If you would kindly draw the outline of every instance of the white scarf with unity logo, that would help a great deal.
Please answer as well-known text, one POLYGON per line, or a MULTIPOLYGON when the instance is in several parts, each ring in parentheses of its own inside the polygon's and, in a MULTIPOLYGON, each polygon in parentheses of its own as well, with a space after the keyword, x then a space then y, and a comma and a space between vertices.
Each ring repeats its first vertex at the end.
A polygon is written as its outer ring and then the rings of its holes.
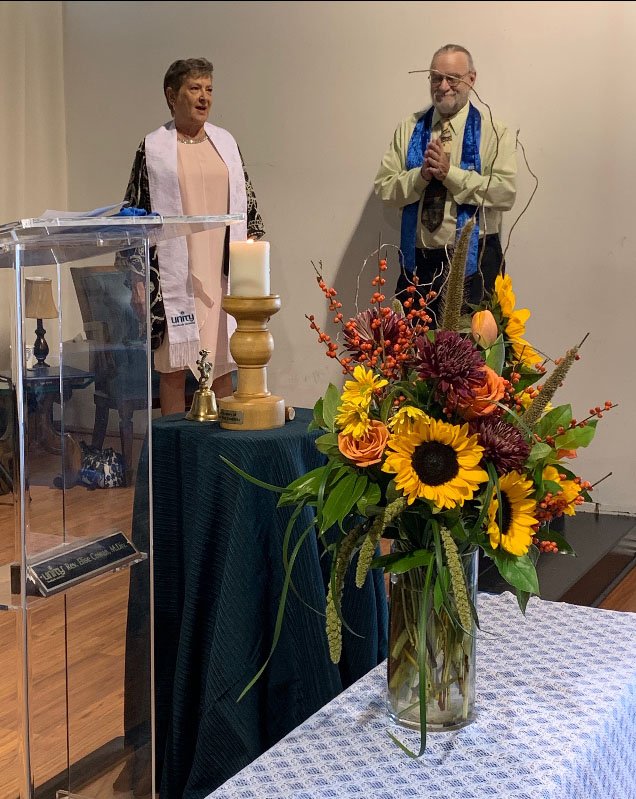
MULTIPOLYGON (((185 368, 199 357, 199 335, 192 284, 189 274, 187 245, 185 236, 158 242, 158 256, 161 288, 166 318, 166 334, 168 338, 170 367, 175 368, 185 368)), ((183 212, 177 172, 177 134, 174 122, 170 121, 145 137, 145 149, 152 211, 165 216, 182 216, 183 212)), ((222 128, 205 123, 205 132, 228 168, 229 176, 229 214, 241 213, 245 215, 247 211, 247 199, 242 161, 236 141, 228 131, 222 128)), ((245 240, 247 236, 246 221, 230 225, 230 240, 245 240)))

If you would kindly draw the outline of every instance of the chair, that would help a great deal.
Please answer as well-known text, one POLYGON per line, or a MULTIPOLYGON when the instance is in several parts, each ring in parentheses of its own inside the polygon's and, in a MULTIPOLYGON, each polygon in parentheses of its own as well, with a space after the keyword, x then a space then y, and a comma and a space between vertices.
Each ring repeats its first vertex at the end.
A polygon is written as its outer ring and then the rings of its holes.
MULTIPOLYGON (((146 344, 142 326, 131 306, 131 291, 125 281, 126 273, 114 267, 89 266, 70 268, 86 335, 91 347, 91 370, 95 376, 94 400, 96 411, 92 440, 92 447, 102 448, 107 429, 110 409, 118 412, 122 454, 128 483, 132 472, 133 412, 147 408, 146 344)), ((199 381, 188 369, 186 375, 186 408, 190 406, 199 381)), ((159 409, 159 374, 153 369, 151 373, 152 409, 159 409)))
MULTIPOLYGON (((127 484, 132 472, 133 412, 148 407, 147 386, 146 344, 140 322, 130 304, 131 291, 125 282, 125 273, 113 267, 71 267, 71 273, 77 296, 86 336, 90 344, 91 371, 95 374, 94 402, 96 407, 91 446, 102 449, 107 429, 110 410, 116 410, 119 416, 119 430, 127 484)), ((156 394, 158 407, 158 379, 156 394)), ((155 391, 153 386, 153 408, 155 391)))

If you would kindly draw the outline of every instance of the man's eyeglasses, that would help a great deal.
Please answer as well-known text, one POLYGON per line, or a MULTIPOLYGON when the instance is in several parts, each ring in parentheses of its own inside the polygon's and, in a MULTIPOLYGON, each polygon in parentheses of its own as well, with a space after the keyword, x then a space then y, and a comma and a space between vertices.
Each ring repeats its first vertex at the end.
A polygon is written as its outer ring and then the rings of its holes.
POLYGON ((431 71, 429 74, 429 80, 432 86, 435 87, 439 87, 445 78, 450 88, 455 88, 472 72, 468 71, 462 75, 439 73, 441 72, 431 71))

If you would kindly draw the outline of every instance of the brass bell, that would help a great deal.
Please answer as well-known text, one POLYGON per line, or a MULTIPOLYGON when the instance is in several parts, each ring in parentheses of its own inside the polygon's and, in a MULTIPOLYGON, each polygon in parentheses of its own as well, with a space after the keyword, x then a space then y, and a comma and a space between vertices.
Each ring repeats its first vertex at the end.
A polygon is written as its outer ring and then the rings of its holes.
POLYGON ((209 387, 195 390, 190 411, 186 415, 186 420, 201 421, 218 421, 219 418, 215 394, 209 387))
POLYGON ((207 384, 212 366, 207 360, 208 352, 205 350, 200 350, 201 359, 196 362, 199 368, 200 376, 198 389, 195 391, 190 410, 185 417, 187 420, 203 422, 208 421, 218 421, 219 418, 215 394, 207 384))

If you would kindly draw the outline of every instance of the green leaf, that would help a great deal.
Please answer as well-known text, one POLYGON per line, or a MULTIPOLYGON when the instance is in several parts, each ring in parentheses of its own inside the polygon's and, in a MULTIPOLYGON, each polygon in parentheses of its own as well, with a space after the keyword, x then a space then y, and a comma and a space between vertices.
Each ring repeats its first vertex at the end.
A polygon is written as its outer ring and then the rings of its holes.
POLYGON ((540 556, 540 552, 536 546, 532 544, 529 549, 527 554, 534 566, 536 566, 540 556))
POLYGON ((367 486, 368 480, 366 476, 350 472, 340 479, 331 489, 322 509, 322 517, 320 525, 320 534, 337 522, 342 523, 345 517, 349 514, 364 492, 367 486))
MULTIPOLYGON (((318 487, 316 499, 316 511, 318 530, 318 534, 321 535, 324 529, 322 525, 323 511, 325 501, 325 495, 328 483, 335 470, 337 470, 336 480, 339 479, 340 475, 344 474, 335 461, 330 460, 324 467, 324 475, 318 487)), ((336 482, 332 480, 332 485, 336 482)))
POLYGON ((381 568, 388 572, 390 571, 389 566, 394 562, 400 559, 404 554, 397 552, 384 555, 373 558, 370 565, 371 568, 381 568))
POLYGON ((523 367, 519 368, 518 365, 515 370, 520 376, 514 387, 517 394, 540 380, 543 375, 531 369, 527 369, 523 367))
POLYGON ((387 487, 386 494, 387 504, 391 503, 403 495, 396 487, 394 479, 391 479, 387 487))
POLYGON ((341 454, 338 446, 338 433, 327 433, 315 439, 315 446, 320 452, 328 456, 337 456, 341 454))
POLYGON ((560 484, 550 480, 544 480, 542 488, 541 497, 546 493, 551 492, 553 495, 559 493, 562 489, 560 484))
POLYGON ((279 504, 286 504, 299 502, 304 499, 317 496, 317 492, 326 472, 329 470, 329 466, 321 466, 296 479, 285 488, 279 504))
POLYGON ((401 392, 400 383, 389 386, 389 390, 382 402, 380 408, 380 419, 385 425, 387 422, 393 406, 393 402, 396 397, 400 395, 401 392))
POLYGON ((313 527, 313 521, 300 535, 293 549, 288 562, 288 566, 285 571, 285 576, 278 607, 273 637, 269 653, 264 663, 249 683, 242 691, 237 700, 238 703, 249 691, 258 680, 265 670, 276 648, 280 635, 282 627, 287 596, 291 582, 294 565, 297 557, 307 536, 313 527))
POLYGON ((485 358, 486 365, 493 369, 498 375, 501 375, 503 370, 505 355, 505 346, 502 334, 496 340, 491 347, 485 350, 486 360, 485 358))
POLYGON ((329 384, 323 399, 323 410, 324 427, 331 432, 335 432, 335 419, 340 402, 340 393, 334 384, 329 384))
POLYGON ((572 410, 569 404, 554 408, 543 416, 536 424, 534 431, 539 437, 544 438, 547 436, 555 436, 559 428, 562 427, 567 430, 572 419, 572 410))
POLYGON ((548 457, 552 451, 552 449, 548 444, 542 443, 535 443, 531 450, 526 463, 527 468, 533 468, 538 463, 548 457))
POLYGON ((493 558, 502 577, 512 586, 517 589, 538 595, 539 591, 538 579, 535 566, 529 555, 515 556, 498 549, 493 551, 493 558))
POLYGON ((594 437, 596 430, 596 420, 588 422, 587 426, 581 427, 576 427, 568 429, 564 434, 560 435, 555 438, 555 449, 576 449, 580 447, 587 447, 594 437))
POLYGON ((250 482, 273 492, 284 493, 287 489, 284 487, 279 487, 260 480, 250 475, 223 456, 219 454, 219 458, 235 472, 250 482))
POLYGON ((516 589, 516 594, 519 607, 522 613, 525 615, 527 604, 531 595, 529 592, 523 591, 519 589, 516 589))
POLYGON ((438 614, 448 594, 450 583, 450 573, 447 567, 445 565, 440 572, 436 576, 434 588, 434 603, 435 613, 438 614))
POLYGON ((552 541, 557 544, 559 550, 559 554, 566 554, 576 557, 576 554, 571 546, 562 535, 550 529, 549 526, 543 526, 534 534, 539 540, 552 541))
POLYGON ((434 557, 430 550, 420 549, 406 554, 398 552, 376 558, 372 561, 371 568, 384 568, 385 572, 403 573, 419 566, 428 564, 434 557))
POLYGON ((325 424, 323 414, 323 399, 319 398, 315 404, 313 411, 313 417, 308 427, 309 432, 310 431, 318 429, 325 429, 325 424))
POLYGON ((381 489, 377 484, 369 481, 365 490, 357 502, 357 507, 360 513, 364 515, 369 515, 369 509, 378 505, 381 499, 381 489))

